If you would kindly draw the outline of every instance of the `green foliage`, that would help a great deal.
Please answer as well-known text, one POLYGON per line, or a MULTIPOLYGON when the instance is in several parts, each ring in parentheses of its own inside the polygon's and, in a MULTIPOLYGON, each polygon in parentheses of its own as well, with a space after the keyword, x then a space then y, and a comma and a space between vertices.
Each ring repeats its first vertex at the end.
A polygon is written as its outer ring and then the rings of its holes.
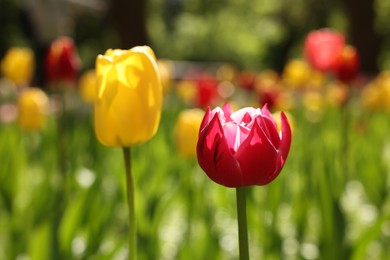
POLYGON ((329 26, 333 27, 342 31, 346 30, 346 20, 337 3, 330 1, 306 1, 302 0, 296 1, 270 0, 238 1, 234 0, 224 1, 173 1, 150 0, 149 6, 148 29, 154 48, 160 57, 167 57, 174 59, 233 62, 242 68, 253 69, 271 68, 280 70, 288 58, 300 56, 301 52, 300 48, 302 40, 309 30, 329 26))
MULTIPOLYGON (((293 143, 287 163, 280 176, 268 186, 250 188, 248 196, 248 223, 251 259, 384 259, 390 252, 387 245, 390 241, 389 222, 390 217, 389 176, 389 154, 390 140, 387 136, 389 126, 388 115, 383 113, 369 114, 358 109, 352 104, 344 110, 337 108, 327 108, 319 122, 310 122, 303 107, 294 111, 295 123, 293 143)), ((64 131, 66 139, 66 172, 64 183, 58 183, 60 172, 56 155, 58 151, 56 125, 53 117, 44 131, 39 133, 26 133, 21 131, 15 123, 0 125, 0 155, 2 163, 0 170, 0 259, 13 259, 26 255, 33 259, 66 259, 122 259, 126 256, 127 240, 127 216, 124 163, 121 149, 104 147, 97 143, 93 131, 90 109, 86 109, 84 113, 69 111, 64 131), (61 186, 65 194, 59 204, 58 192, 61 186)), ((177 113, 184 107, 171 97, 164 110, 160 128, 156 136, 146 144, 133 148, 133 172, 135 180, 136 209, 138 232, 139 259, 237 259, 237 230, 235 200, 235 191, 218 185, 210 181, 194 160, 183 159, 176 153, 172 132, 177 113)))

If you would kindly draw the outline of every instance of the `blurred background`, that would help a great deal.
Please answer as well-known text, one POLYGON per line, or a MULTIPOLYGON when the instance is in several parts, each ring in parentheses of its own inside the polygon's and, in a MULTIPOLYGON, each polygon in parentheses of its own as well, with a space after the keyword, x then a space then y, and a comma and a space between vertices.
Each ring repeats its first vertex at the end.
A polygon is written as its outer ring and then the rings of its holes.
POLYGON ((390 29, 388 20, 390 9, 390 3, 385 0, 370 1, 366 0, 301 0, 292 2, 285 0, 226 1, 180 0, 155 0, 133 1, 117 0, 113 1, 95 0, 1 0, 0 7, 1 30, 0 58, 10 46, 20 45, 29 46, 40 55, 53 39, 62 35, 69 35, 74 39, 79 49, 85 68, 93 67, 96 53, 102 53, 108 48, 128 48, 138 45, 148 44, 154 49, 158 57, 179 60, 233 62, 242 68, 282 70, 287 60, 301 55, 301 45, 305 34, 311 30, 326 27, 332 27, 344 33, 352 45, 356 46, 361 56, 363 72, 371 74, 388 67, 389 50, 388 45, 390 29))
POLYGON ((266 103, 277 119, 280 110, 286 111, 293 127, 293 140, 290 154, 280 176, 267 186, 248 188, 248 228, 252 259, 379 259, 387 259, 390 255, 390 29, 390 0, 384 0, 146 0, 0 0, 0 60, 4 60, 10 47, 26 47, 32 50, 33 60, 29 52, 14 56, 13 60, 25 58, 36 63, 15 71, 33 71, 33 78, 19 84, 8 78, 3 65, 0 83, 0 259, 95 259, 127 259, 128 231, 125 181, 123 157, 120 149, 104 147, 96 140, 93 123, 93 101, 96 96, 95 58, 110 48, 128 49, 137 45, 150 45, 155 52, 164 90, 164 104, 160 127, 155 137, 144 145, 133 148, 133 169, 135 181, 138 249, 139 259, 238 259, 235 196, 234 191, 211 182, 197 164, 194 149, 185 140, 197 138, 199 118, 182 127, 196 132, 190 139, 188 130, 176 137, 180 112, 195 108, 202 113, 207 106, 215 107, 229 100, 234 109, 246 106, 261 107, 266 103), (332 28, 345 36, 347 43, 355 47, 360 58, 360 71, 353 63, 352 80, 344 80, 331 73, 320 72, 310 67, 303 54, 304 42, 309 32, 325 27, 332 28), (44 70, 45 58, 53 41, 64 34, 73 40, 79 57, 69 76, 66 89, 50 89, 44 70), (30 97, 20 101, 30 87, 38 87, 30 97), (182 154, 177 144, 185 145, 188 154, 182 154), (35 130, 25 129, 32 119, 35 130), (48 103, 48 110, 40 107, 48 103))

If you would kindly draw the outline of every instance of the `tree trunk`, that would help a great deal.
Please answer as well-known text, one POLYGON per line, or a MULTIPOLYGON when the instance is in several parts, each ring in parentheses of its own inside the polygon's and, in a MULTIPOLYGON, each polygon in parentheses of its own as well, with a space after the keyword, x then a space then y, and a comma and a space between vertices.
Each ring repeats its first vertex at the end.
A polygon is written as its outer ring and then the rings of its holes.
POLYGON ((371 75, 377 73, 379 69, 378 62, 378 58, 380 53, 381 39, 375 30, 375 21, 374 0, 343 0, 345 10, 350 22, 350 34, 352 43, 357 49, 359 53, 361 61, 361 68, 362 72, 371 75))
POLYGON ((147 0, 113 0, 109 2, 109 16, 111 20, 118 33, 120 41, 120 48, 124 49, 128 49, 135 46, 142 45, 147 45, 149 41, 146 28, 146 10, 147 0))

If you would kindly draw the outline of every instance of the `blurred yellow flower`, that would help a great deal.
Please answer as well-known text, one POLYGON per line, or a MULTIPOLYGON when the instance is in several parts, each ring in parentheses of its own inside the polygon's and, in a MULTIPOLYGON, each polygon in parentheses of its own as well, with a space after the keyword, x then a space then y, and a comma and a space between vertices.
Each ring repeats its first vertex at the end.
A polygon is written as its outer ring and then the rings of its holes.
POLYGON ((233 82, 237 76, 237 69, 232 65, 228 63, 223 63, 217 70, 216 75, 218 80, 221 81, 226 81, 233 82))
POLYGON ((326 97, 329 104, 333 106, 339 107, 344 105, 347 101, 349 97, 349 90, 348 86, 341 82, 335 81, 328 85, 326 89, 326 97))
POLYGON ((7 78, 11 80, 17 85, 27 85, 31 82, 35 69, 35 59, 33 51, 29 48, 25 47, 11 47, 6 53, 4 57, 1 62, 1 70, 3 75, 7 78))
POLYGON ((361 99, 362 105, 366 108, 370 110, 377 110, 381 108, 382 106, 382 95, 381 90, 376 84, 372 83, 363 88, 361 94, 361 99))
POLYGON ((168 60, 157 60, 157 63, 161 80, 162 85, 163 89, 163 93, 164 95, 168 93, 171 89, 172 79, 172 75, 174 72, 174 67, 172 63, 168 60))
POLYGON ((80 78, 79 84, 79 88, 82 99, 88 103, 92 103, 95 101, 97 92, 97 77, 95 71, 96 70, 90 70, 83 73, 80 78))
POLYGON ((377 110, 384 109, 390 112, 390 71, 385 70, 378 74, 378 76, 367 84, 362 90, 361 95, 361 102, 364 107, 370 110, 377 110))
POLYGON ((320 93, 316 91, 307 91, 303 96, 302 102, 304 107, 308 110, 310 111, 317 112, 322 110, 324 106, 324 98, 321 93, 320 93))
POLYGON ((325 77, 323 73, 319 71, 313 70, 312 71, 308 80, 308 82, 307 87, 310 89, 319 89, 323 87, 325 82, 325 77))
POLYGON ((162 103, 162 88, 154 53, 148 46, 139 46, 128 50, 110 49, 103 55, 98 55, 96 62, 97 86, 98 86, 97 97, 94 108, 94 115, 95 129, 98 140, 103 144, 109 146, 130 146, 142 143, 153 137, 157 131, 161 115, 162 103))
POLYGON ((317 91, 311 90, 305 92, 302 97, 302 104, 305 109, 305 116, 309 122, 317 122, 321 120, 323 115, 325 104, 325 98, 324 98, 322 93, 321 93, 317 91))
POLYGON ((283 82, 288 86, 294 88, 301 88, 305 86, 308 82, 309 78, 310 78, 311 70, 310 66, 304 61, 299 59, 293 59, 288 62, 285 67, 283 73, 283 82))
POLYGON ((294 109, 296 106, 296 101, 292 91, 288 91, 284 90, 280 92, 276 99, 275 106, 275 108, 281 111, 288 111, 294 109))
POLYGON ((387 78, 387 80, 384 80, 381 85, 381 102, 383 106, 386 110, 386 111, 390 112, 390 78, 387 78))
POLYGON ((46 120, 48 105, 48 98, 46 94, 41 89, 37 88, 28 88, 20 93, 18 100, 18 122, 23 129, 28 130, 37 130, 42 129, 46 120))
POLYGON ((176 121, 174 135, 177 149, 179 154, 185 157, 190 158, 196 158, 196 146, 198 138, 199 130, 202 121, 205 113, 203 110, 195 108, 196 109, 188 109, 181 111, 176 121))
MULTIPOLYGON (((280 132, 281 130, 281 111, 277 111, 273 113, 272 114, 272 115, 274 119, 277 126, 278 131, 280 132)), ((290 124, 291 131, 292 133, 294 132, 295 124, 295 120, 291 113, 284 111, 283 112, 286 116, 290 124)))
POLYGON ((194 104, 195 100, 197 97, 198 90, 196 85, 193 81, 187 80, 183 80, 179 82, 176 87, 176 93, 179 98, 187 105, 194 104))
POLYGON ((279 86, 279 76, 277 72, 273 70, 265 70, 256 75, 254 88, 257 93, 261 93, 268 90, 273 89, 279 86))

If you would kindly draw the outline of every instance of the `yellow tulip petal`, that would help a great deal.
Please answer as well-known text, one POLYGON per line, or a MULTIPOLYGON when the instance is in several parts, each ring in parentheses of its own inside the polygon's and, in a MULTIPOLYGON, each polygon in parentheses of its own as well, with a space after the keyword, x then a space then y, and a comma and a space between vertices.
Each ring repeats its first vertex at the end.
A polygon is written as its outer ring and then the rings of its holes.
POLYGON ((156 132, 159 124, 162 104, 162 88, 155 59, 151 56, 152 50, 148 51, 148 47, 143 46, 126 51, 118 50, 107 50, 105 55, 98 56, 96 64, 96 68, 98 81, 99 97, 95 104, 95 124, 96 134, 100 142, 109 146, 129 146, 138 144, 146 141, 152 137, 156 132))
POLYGON ((128 88, 120 83, 119 91, 112 108, 117 119, 121 123, 119 128, 120 134, 126 142, 136 144, 145 141, 155 134, 159 123, 162 103, 162 87, 158 76, 155 62, 147 55, 141 52, 134 52, 127 61, 127 81, 130 87, 128 88))
POLYGON ((134 47, 129 51, 136 52, 145 52, 149 54, 155 61, 156 59, 156 58, 155 54, 152 49, 148 46, 144 45, 146 46, 138 46, 134 47))

